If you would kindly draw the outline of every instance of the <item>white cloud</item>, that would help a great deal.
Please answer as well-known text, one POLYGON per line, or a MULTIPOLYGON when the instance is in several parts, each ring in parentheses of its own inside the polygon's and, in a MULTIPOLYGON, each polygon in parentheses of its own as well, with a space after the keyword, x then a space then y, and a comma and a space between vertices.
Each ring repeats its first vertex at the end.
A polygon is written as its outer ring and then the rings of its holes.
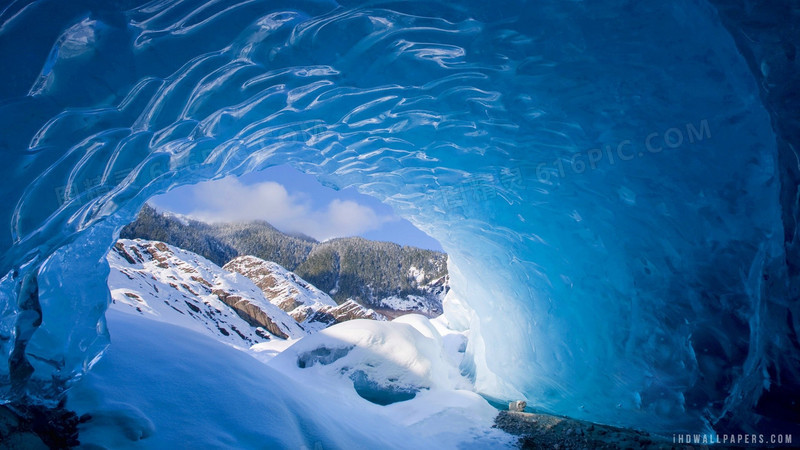
POLYGON ((333 199, 324 210, 315 210, 308 198, 302 195, 290 195, 282 184, 271 182, 264 182, 245 186, 235 176, 216 181, 203 183, 194 187, 195 203, 204 205, 187 215, 206 222, 229 222, 263 220, 286 232, 300 232, 321 241, 336 237, 355 236, 378 228, 385 223, 396 219, 391 216, 380 215, 371 208, 351 200, 333 199))
POLYGON ((391 217, 383 216, 379 216, 373 209, 350 200, 345 200, 333 199, 324 214, 325 224, 330 229, 330 233, 336 236, 348 236, 357 235, 378 228, 384 223, 392 219, 391 217))

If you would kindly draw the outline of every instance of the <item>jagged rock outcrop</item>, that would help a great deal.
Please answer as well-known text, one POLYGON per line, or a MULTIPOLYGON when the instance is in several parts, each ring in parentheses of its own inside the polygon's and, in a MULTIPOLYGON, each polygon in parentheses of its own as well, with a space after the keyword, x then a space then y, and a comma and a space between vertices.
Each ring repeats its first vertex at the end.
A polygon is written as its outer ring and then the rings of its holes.
POLYGON ((257 286, 261 289, 265 296, 271 302, 290 314, 294 310, 304 306, 313 306, 318 303, 317 309, 322 306, 336 306, 336 302, 329 296, 294 273, 286 269, 277 263, 252 256, 241 256, 230 261, 222 268, 231 272, 237 272, 249 278, 257 286))
POLYGON ((261 289, 264 295, 270 302, 284 310, 308 331, 315 331, 340 322, 355 319, 386 320, 385 316, 352 300, 348 300, 339 305, 328 295, 315 287, 296 274, 286 269, 277 263, 261 259, 254 256, 242 256, 232 260, 222 268, 226 270, 239 273, 251 279, 255 285, 261 289))

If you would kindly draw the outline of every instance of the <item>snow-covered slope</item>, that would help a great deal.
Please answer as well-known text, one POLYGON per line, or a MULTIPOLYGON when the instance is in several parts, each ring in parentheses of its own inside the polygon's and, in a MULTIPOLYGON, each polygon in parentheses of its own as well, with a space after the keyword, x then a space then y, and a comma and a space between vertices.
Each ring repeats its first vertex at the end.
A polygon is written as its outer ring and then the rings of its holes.
POLYGON ((254 344, 276 338, 297 338, 307 333, 295 320, 278 307, 267 300, 260 289, 244 276, 226 271, 201 256, 158 241, 124 240, 118 241, 107 257, 111 269, 108 282, 113 302, 111 308, 192 329, 211 336, 223 342, 246 348, 254 344))
MULTIPOLYGON (((342 379, 314 378, 314 373, 299 369, 283 374, 240 351, 216 342, 205 333, 196 333, 188 329, 110 310, 107 315, 114 342, 103 359, 69 391, 67 407, 89 418, 80 425, 80 441, 87 448, 139 449, 166 448, 225 448, 248 449, 274 448, 343 449, 359 448, 404 449, 511 448, 516 438, 491 427, 496 410, 477 394, 464 390, 433 390, 421 392, 415 399, 386 406, 375 405, 358 396, 352 389, 330 389, 331 381, 338 387, 342 379)), ((388 322, 361 321, 381 329, 393 325, 388 322)), ((407 327, 401 327, 403 335, 423 339, 407 327)))
POLYGON ((359 304, 353 300, 349 300, 339 305, 327 294, 317 288, 296 274, 273 262, 264 260, 254 256, 242 256, 233 259, 222 268, 228 271, 240 273, 254 282, 262 291, 265 297, 272 303, 288 313, 308 331, 318 331, 332 324, 354 319, 386 320, 385 316, 359 304))

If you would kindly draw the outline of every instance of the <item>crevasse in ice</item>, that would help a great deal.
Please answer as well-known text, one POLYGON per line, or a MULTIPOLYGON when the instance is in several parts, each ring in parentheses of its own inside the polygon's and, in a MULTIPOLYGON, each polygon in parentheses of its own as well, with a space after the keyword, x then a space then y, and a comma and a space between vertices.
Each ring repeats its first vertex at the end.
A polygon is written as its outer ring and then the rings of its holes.
POLYGON ((8 231, 1 234, 0 290, 3 399, 27 395, 50 402, 100 355, 109 340, 102 319, 108 297, 103 258, 117 231, 149 197, 178 185, 288 163, 335 187, 353 186, 384 201, 440 241, 450 256, 453 292, 446 309, 450 322, 472 329, 463 370, 486 396, 500 400, 525 398, 531 406, 570 416, 661 431, 710 429, 721 423, 754 424, 763 393, 791 382, 778 374, 797 372, 797 359, 776 356, 797 343, 797 305, 787 301, 779 151, 755 75, 713 6, 702 1, 582 2, 358 2, 166 0, 148 3, 122 2, 14 2, 0 14, 0 149, 3 153, 0 220, 8 231))

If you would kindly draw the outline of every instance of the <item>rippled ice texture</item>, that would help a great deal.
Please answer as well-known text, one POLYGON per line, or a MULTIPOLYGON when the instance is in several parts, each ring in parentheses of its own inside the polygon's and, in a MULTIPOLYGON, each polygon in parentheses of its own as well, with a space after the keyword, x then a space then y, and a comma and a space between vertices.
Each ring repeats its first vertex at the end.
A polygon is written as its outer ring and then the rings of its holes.
POLYGON ((455 307, 447 308, 451 321, 472 329, 465 370, 485 395, 503 400, 525 397, 530 405, 566 415, 657 430, 703 430, 728 412, 747 419, 762 389, 776 382, 771 368, 788 332, 786 315, 765 314, 768 291, 779 297, 783 255, 775 138, 751 73, 711 6, 699 0, 618 2, 545 0, 533 2, 358 2, 161 0, 149 2, 52 1, 11 3, 0 15, 0 149, 3 153, 0 219, 12 232, 0 234, 0 294, 4 399, 25 393, 52 400, 70 379, 84 371, 109 341, 102 318, 108 297, 103 256, 115 233, 149 197, 178 185, 288 163, 337 188, 353 186, 386 202, 440 242, 449 254, 455 307))

